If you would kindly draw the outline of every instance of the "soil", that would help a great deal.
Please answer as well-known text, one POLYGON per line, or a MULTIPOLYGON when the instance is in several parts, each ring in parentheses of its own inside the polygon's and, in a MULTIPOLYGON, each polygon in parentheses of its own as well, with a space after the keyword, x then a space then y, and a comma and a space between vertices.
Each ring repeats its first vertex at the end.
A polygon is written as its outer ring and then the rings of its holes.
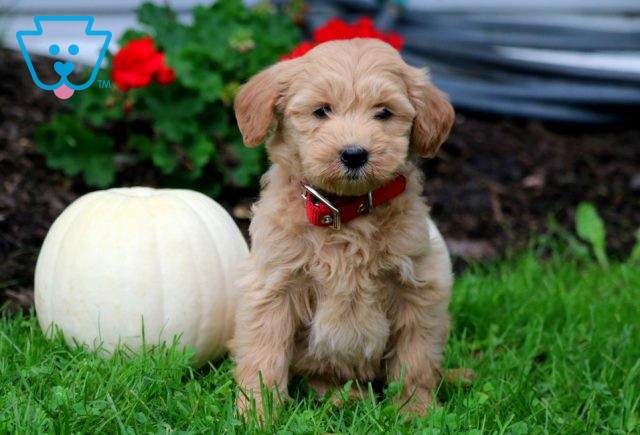
MULTIPOLYGON (((452 134, 435 159, 420 162, 426 175, 425 193, 432 206, 432 213, 455 256, 468 260, 485 260, 526 246, 533 235, 547 231, 550 217, 554 217, 565 228, 572 232, 577 203, 584 200, 594 203, 606 222, 608 245, 613 254, 627 255, 634 242, 634 233, 640 225, 640 128, 624 127, 607 131, 593 130, 587 126, 575 127, 541 125, 535 122, 483 117, 477 114, 459 113, 452 134)), ((36 127, 62 109, 62 103, 52 94, 34 86, 20 53, 0 49, 0 305, 8 301, 11 307, 29 307, 33 300, 33 273, 38 251, 49 227, 66 206, 79 196, 89 191, 79 179, 70 179, 47 167, 43 158, 37 151, 32 138, 36 127)), ((220 201, 234 216, 245 233, 248 224, 247 206, 258 193, 227 192, 220 201)), ((118 176, 117 184, 158 186, 163 182, 159 173, 149 166, 131 168, 118 176)))

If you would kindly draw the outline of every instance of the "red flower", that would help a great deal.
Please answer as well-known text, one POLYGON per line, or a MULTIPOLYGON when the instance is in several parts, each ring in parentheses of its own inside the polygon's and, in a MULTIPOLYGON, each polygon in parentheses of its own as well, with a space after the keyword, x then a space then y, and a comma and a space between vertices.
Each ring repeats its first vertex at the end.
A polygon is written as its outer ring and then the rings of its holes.
POLYGON ((317 44, 333 40, 351 39, 357 36, 358 29, 356 25, 351 26, 341 19, 332 18, 324 25, 313 32, 313 41, 317 44))
POLYGON ((155 50, 154 42, 150 37, 146 36, 139 39, 133 40, 127 44, 114 56, 113 61, 112 78, 118 87, 123 91, 127 91, 131 88, 140 88, 148 86, 154 78, 162 85, 169 84, 175 80, 175 75, 172 69, 165 65, 165 57, 163 53, 155 50))
POLYGON ((333 40, 340 40, 358 38, 371 38, 383 40, 398 50, 401 49, 404 42, 402 36, 394 32, 384 33, 379 30, 375 27, 372 19, 368 17, 361 17, 355 23, 351 25, 340 19, 334 18, 330 19, 325 25, 315 30, 313 34, 313 42, 302 42, 289 54, 281 57, 281 60, 291 59, 302 56, 312 49, 316 45, 333 40))
POLYGON ((402 36, 396 33, 392 32, 391 32, 386 35, 384 40, 399 51, 403 48, 404 40, 402 36))
POLYGON ((175 81, 176 77, 175 73, 172 68, 165 65, 163 65, 156 75, 156 81, 161 85, 167 85, 175 81))
POLYGON ((279 60, 286 60, 291 59, 302 56, 312 49, 316 45, 307 41, 303 41, 296 46, 290 54, 282 56, 279 60))

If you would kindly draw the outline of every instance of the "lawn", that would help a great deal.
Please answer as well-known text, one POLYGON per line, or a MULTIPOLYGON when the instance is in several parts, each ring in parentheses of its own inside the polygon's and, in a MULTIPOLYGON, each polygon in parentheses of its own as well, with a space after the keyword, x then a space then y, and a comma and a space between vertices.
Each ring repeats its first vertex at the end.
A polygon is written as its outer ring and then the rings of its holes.
MULTIPOLYGON (((468 270, 457 278, 452 306, 454 325, 446 353, 446 366, 473 368, 476 377, 469 388, 443 383, 438 394, 443 406, 425 417, 407 421, 389 400, 400 386, 394 384, 376 397, 352 402, 338 409, 329 402, 313 400, 300 382, 294 382, 291 390, 294 400, 278 410, 266 433, 491 433, 520 434, 637 433, 640 427, 640 274, 636 265, 614 261, 607 270, 590 260, 565 253, 541 256, 534 249, 509 259, 468 270)), ((5 311, 0 319, 0 433, 78 433, 136 433, 180 431, 190 433, 256 432, 255 421, 243 424, 235 413, 233 400, 236 389, 231 376, 232 362, 228 359, 196 372, 186 365, 188 354, 170 349, 132 358, 119 354, 107 362, 79 349, 69 350, 60 338, 46 342, 34 317, 9 316, 5 311)))

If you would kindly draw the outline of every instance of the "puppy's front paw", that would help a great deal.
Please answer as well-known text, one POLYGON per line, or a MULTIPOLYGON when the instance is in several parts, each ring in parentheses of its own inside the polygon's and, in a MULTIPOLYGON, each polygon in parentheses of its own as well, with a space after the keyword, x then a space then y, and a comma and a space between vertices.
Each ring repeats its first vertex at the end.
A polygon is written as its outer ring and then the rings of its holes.
POLYGON ((433 391, 423 387, 416 387, 418 388, 409 389, 396 400, 396 403, 401 406, 400 412, 412 416, 424 416, 431 410, 439 406, 439 403, 433 398, 433 391))

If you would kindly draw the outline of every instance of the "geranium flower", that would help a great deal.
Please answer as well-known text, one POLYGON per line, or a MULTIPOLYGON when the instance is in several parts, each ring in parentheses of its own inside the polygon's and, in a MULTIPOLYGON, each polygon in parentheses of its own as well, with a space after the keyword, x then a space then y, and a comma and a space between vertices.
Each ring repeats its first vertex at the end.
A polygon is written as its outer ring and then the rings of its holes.
POLYGON ((153 39, 147 36, 131 41, 119 50, 113 58, 112 78, 118 87, 125 92, 132 88, 142 88, 148 86, 154 78, 159 84, 164 85, 169 84, 175 80, 175 73, 171 68, 165 65, 165 54, 155 50, 153 39))
POLYGON ((335 18, 330 19, 326 24, 317 29, 313 33, 313 41, 305 41, 297 45, 289 55, 281 56, 281 60, 291 59, 302 56, 317 45, 328 41, 358 38, 373 38, 383 40, 398 50, 401 50, 404 42, 402 36, 394 32, 384 33, 375 28, 373 21, 370 17, 361 17, 353 24, 348 24, 343 20, 335 18))
POLYGON ((163 65, 157 73, 156 76, 156 81, 161 85, 167 85, 175 81, 176 77, 175 73, 172 68, 165 65, 163 65))
POLYGON ((282 57, 281 60, 291 59, 303 56, 305 54, 309 51, 314 48, 316 44, 308 41, 305 41, 300 43, 293 49, 291 53, 287 55, 282 57))

